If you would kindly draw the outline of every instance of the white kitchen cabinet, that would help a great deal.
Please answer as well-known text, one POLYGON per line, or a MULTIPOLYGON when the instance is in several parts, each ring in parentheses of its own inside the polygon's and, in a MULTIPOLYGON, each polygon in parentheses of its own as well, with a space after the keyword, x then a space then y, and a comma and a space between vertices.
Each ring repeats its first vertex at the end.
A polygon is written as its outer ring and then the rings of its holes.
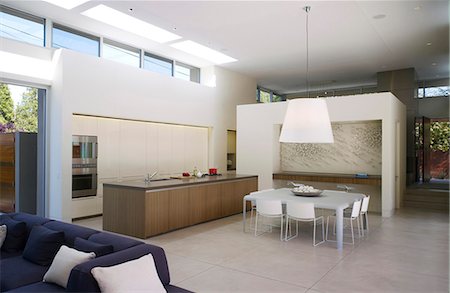
POLYGON ((119 151, 121 139, 120 136, 120 125, 119 120, 113 119, 109 119, 99 118, 98 121, 98 178, 115 178, 119 177, 119 161, 120 155, 119 151))
POLYGON ((72 134, 75 135, 82 135, 97 136, 97 128, 98 118, 94 117, 85 116, 73 115, 72 126, 72 134))
POLYGON ((172 132, 172 125, 164 124, 158 124, 158 154, 157 158, 158 162, 158 170, 159 174, 170 174, 170 169, 171 159, 172 149, 171 151, 172 146, 171 142, 172 132))
POLYGON ((158 171, 159 173, 158 166, 158 124, 154 123, 146 123, 146 173, 152 173, 156 171, 158 171))
POLYGON ((184 160, 185 138, 184 140, 185 133, 188 128, 183 126, 178 126, 174 125, 172 128, 171 147, 172 145, 171 152, 170 169, 170 173, 178 173, 180 174, 185 171, 190 171, 184 169, 184 160))
POLYGON ((208 128, 190 127, 186 127, 185 131, 184 164, 186 169, 192 171, 195 166, 199 171, 206 172, 208 171, 208 128))
POLYGON ((145 123, 121 120, 120 123, 120 133, 119 156, 119 167, 120 177, 137 176, 142 175, 146 173, 146 127, 145 123))

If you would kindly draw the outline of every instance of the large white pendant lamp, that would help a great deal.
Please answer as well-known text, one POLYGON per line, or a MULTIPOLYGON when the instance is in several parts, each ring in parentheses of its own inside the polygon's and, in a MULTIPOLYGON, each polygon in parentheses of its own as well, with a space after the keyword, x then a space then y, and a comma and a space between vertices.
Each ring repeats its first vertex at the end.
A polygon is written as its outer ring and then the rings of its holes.
MULTIPOLYGON (((280 142, 291 143, 332 143, 334 142, 328 110, 326 102, 323 98, 301 98, 297 99, 289 100, 279 140, 280 142)), ((308 97, 309 97, 309 44, 308 15, 310 10, 310 6, 306 6, 302 9, 306 11, 306 81, 308 97)))
POLYGON ((279 141, 287 143, 333 143, 334 141, 326 101, 322 98, 305 98, 303 99, 294 99, 288 101, 288 105, 283 124, 279 141))

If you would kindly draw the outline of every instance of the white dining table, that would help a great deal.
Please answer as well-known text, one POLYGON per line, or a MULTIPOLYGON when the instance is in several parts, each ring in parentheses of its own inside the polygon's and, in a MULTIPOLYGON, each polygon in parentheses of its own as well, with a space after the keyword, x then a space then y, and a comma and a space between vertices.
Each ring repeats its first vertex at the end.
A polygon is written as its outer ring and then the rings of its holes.
POLYGON ((336 242, 338 251, 343 249, 343 213, 344 209, 350 207, 353 203, 353 202, 361 199, 365 197, 365 195, 360 193, 351 193, 343 191, 324 190, 320 196, 315 197, 297 196, 293 194, 289 188, 282 188, 279 189, 264 191, 244 196, 243 201, 243 231, 246 232, 246 202, 261 199, 280 200, 284 206, 289 201, 308 203, 314 203, 315 208, 318 208, 334 210, 336 215, 336 242))

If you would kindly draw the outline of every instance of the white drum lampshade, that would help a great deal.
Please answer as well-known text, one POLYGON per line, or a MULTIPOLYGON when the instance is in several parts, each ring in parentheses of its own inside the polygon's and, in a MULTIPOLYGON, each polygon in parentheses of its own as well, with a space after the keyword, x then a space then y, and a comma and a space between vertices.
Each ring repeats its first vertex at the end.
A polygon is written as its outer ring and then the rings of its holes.
POLYGON ((297 99, 289 100, 288 105, 279 140, 280 142, 291 143, 333 143, 334 141, 328 110, 326 102, 323 98, 299 98, 297 99))

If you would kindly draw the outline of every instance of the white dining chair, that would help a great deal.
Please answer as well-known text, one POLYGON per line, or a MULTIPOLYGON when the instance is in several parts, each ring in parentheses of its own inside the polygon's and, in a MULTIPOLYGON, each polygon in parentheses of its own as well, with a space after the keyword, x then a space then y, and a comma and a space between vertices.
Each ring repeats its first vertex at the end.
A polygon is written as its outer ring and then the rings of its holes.
POLYGON ((268 224, 268 229, 257 235, 258 229, 258 217, 262 216, 264 218, 269 218, 271 219, 276 218, 280 218, 280 240, 283 241, 283 225, 284 215, 282 209, 282 202, 279 200, 273 200, 258 199, 256 202, 255 230, 255 236, 258 236, 267 232, 272 232, 272 224, 268 224))
MULTIPOLYGON (((253 223, 253 219, 254 215, 252 214, 256 213, 256 200, 252 200, 251 203, 250 220, 250 227, 252 227, 253 223)), ((250 193, 250 195, 256 195, 265 192, 274 190, 272 187, 271 189, 267 189, 253 192, 250 193)))
POLYGON ((317 246, 325 241, 324 228, 324 220, 323 216, 316 217, 315 214, 314 203, 287 202, 286 207, 286 229, 285 236, 286 241, 296 238, 299 234, 298 227, 298 222, 313 222, 313 246, 317 246), (322 228, 322 241, 316 243, 316 228, 319 221, 321 222, 322 228), (288 237, 288 226, 291 234, 292 234, 291 224, 291 220, 296 220, 296 234, 288 237))
MULTIPOLYGON (((354 244, 354 234, 353 221, 355 221, 356 219, 357 225, 359 238, 361 238, 360 222, 359 219, 361 208, 362 200, 358 200, 353 203, 352 209, 350 214, 344 213, 344 224, 346 219, 350 222, 350 226, 352 241, 351 243, 345 242, 343 243, 355 245, 354 244)), ((327 217, 326 236, 327 237, 325 237, 327 241, 335 241, 333 240, 328 240, 329 221, 330 217, 334 217, 335 218, 333 227, 333 231, 335 234, 336 220, 336 215, 334 214, 327 217)))
POLYGON ((364 238, 364 223, 366 228, 367 234, 368 236, 369 230, 368 212, 368 208, 370 199, 370 194, 362 199, 361 209, 360 211, 361 233, 364 238))

